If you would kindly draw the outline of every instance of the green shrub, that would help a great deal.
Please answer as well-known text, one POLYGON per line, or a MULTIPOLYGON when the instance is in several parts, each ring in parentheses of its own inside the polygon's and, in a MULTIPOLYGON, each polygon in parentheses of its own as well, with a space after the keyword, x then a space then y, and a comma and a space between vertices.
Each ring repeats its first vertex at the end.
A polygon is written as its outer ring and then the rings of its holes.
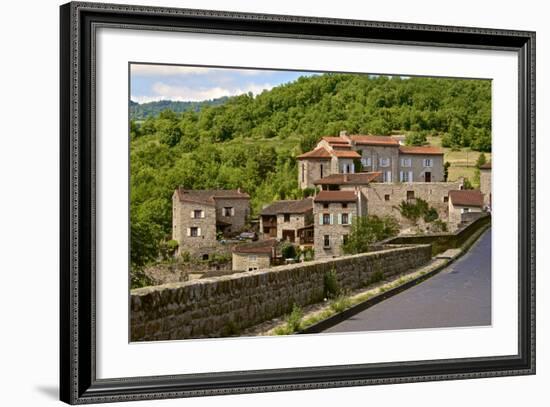
POLYGON ((430 207, 423 217, 423 220, 428 223, 432 222, 438 219, 439 217, 438 213, 436 209, 432 207, 430 207))
POLYGON ((339 295, 341 290, 337 278, 336 272, 333 268, 332 270, 324 274, 324 298, 334 298, 339 295))
POLYGON ((294 245, 290 243, 286 243, 282 248, 281 251, 283 258, 288 259, 292 259, 296 258, 297 254, 296 249, 294 245))

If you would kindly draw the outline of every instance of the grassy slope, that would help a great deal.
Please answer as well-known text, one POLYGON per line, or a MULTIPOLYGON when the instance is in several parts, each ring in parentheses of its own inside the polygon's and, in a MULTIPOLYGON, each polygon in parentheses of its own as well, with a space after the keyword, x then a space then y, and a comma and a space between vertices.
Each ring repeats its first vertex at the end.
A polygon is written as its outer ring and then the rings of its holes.
MULTIPOLYGON (((449 169, 449 181, 454 181, 461 177, 467 177, 470 181, 474 178, 475 166, 478 156, 482 153, 475 151, 473 151, 469 148, 464 148, 458 151, 453 151, 449 148, 442 148, 445 151, 444 160, 451 163, 451 167, 449 169)), ((441 147, 441 138, 436 136, 431 136, 427 138, 430 145, 441 147)), ((492 154, 486 152, 485 154, 487 161, 491 161, 492 154)))

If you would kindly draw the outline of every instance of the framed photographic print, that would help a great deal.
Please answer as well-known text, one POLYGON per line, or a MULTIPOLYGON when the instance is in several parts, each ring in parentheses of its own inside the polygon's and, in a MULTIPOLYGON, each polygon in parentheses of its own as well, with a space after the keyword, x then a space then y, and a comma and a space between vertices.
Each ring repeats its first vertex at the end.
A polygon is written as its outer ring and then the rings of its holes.
POLYGON ((535 374, 535 36, 533 32, 225 12, 76 2, 61 6, 61 346, 61 400, 73 404, 516 375, 535 374))

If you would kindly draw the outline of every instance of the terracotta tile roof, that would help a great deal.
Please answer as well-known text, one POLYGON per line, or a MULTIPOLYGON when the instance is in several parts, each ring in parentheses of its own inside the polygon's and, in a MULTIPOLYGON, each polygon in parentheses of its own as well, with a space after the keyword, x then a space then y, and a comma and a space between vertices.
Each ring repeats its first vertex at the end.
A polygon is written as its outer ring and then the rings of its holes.
POLYGON ((384 146, 399 146, 399 142, 393 138, 389 136, 385 136, 363 135, 351 135, 350 137, 356 144, 365 145, 371 145, 375 146, 379 145, 384 146))
POLYGON ((490 162, 488 162, 484 164, 479 167, 481 169, 492 169, 492 163, 490 162))
POLYGON ((309 197, 302 200, 286 200, 276 201, 262 209, 260 215, 268 216, 272 216, 283 213, 296 213, 301 214, 313 209, 313 197, 309 197))
POLYGON ((345 185, 343 184, 365 185, 372 182, 376 182, 382 176, 382 172, 361 172, 363 173, 347 174, 333 174, 318 180, 314 182, 314 185, 345 185))
POLYGON ((430 146, 401 146, 398 151, 402 154, 410 154, 431 155, 443 155, 444 151, 438 147, 430 146))
POLYGON ((246 193, 239 190, 186 190, 182 188, 177 189, 178 196, 180 201, 185 202, 189 202, 210 205, 214 205, 217 198, 230 199, 250 199, 250 196, 246 193))
POLYGON ((464 206, 468 206, 483 207, 483 195, 480 191, 476 190, 454 190, 449 192, 449 198, 453 205, 464 206))
POLYGON ((332 202, 357 202, 357 197, 354 191, 320 191, 313 200, 317 203, 332 202))
POLYGON ((276 250, 277 243, 277 239, 268 239, 270 240, 265 240, 237 245, 233 250, 234 253, 249 254, 273 254, 274 250, 276 250))
POLYGON ((328 136, 324 137, 321 137, 323 138, 321 139, 326 141, 330 144, 349 144, 349 141, 341 137, 337 137, 328 136))
POLYGON ((332 158, 330 153, 326 148, 322 147, 319 147, 315 149, 297 156, 297 159, 318 158, 319 159, 328 159, 332 158))
POLYGON ((333 155, 339 158, 361 158, 361 155, 355 151, 335 150, 334 150, 330 153, 333 155))

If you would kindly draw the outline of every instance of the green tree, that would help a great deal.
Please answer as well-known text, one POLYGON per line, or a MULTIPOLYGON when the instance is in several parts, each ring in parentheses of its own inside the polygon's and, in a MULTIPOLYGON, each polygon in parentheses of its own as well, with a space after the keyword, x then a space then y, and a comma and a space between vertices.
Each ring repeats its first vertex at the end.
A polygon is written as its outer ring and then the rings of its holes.
POLYGON ((355 254, 365 252, 369 250, 373 243, 396 235, 400 229, 395 218, 388 216, 381 218, 374 215, 355 217, 352 223, 350 232, 342 247, 344 254, 355 254))
POLYGON ((425 134, 420 132, 412 132, 407 135, 405 140, 405 144, 409 146, 421 146, 426 144, 427 142, 427 138, 425 134))

